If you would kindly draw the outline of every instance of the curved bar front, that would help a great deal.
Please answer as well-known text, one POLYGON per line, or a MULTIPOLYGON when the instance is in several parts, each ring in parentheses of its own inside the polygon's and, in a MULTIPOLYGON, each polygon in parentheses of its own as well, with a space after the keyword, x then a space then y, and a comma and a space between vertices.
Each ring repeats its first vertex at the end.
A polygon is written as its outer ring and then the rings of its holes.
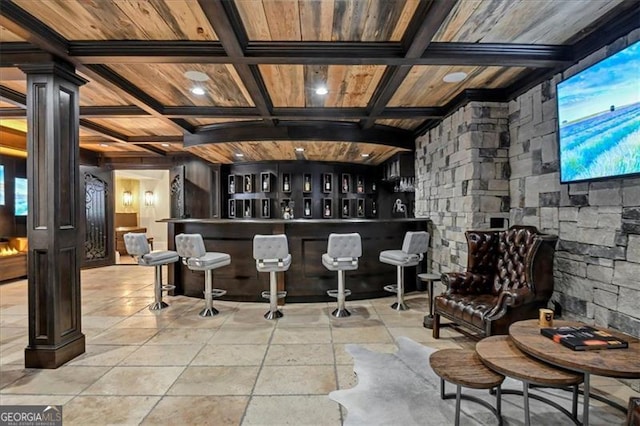
MULTIPOLYGON (((231 265, 216 270, 214 277, 214 286, 228 291, 223 300, 248 301, 262 301, 261 292, 270 288, 268 275, 257 272, 252 253, 252 242, 255 234, 287 234, 292 263, 288 271, 278 275, 278 289, 287 291, 286 302, 309 302, 332 301, 325 291, 337 288, 336 274, 325 269, 320 258, 326 252, 329 233, 359 232, 362 238, 363 254, 359 261, 358 270, 347 272, 346 287, 352 291, 350 300, 388 296, 383 287, 396 281, 396 267, 379 262, 379 251, 401 248, 405 232, 427 230, 428 219, 343 219, 312 220, 204 219, 167 219, 162 221, 168 223, 169 249, 174 249, 176 235, 182 233, 197 233, 203 236, 207 250, 231 254, 231 265)), ((203 298, 204 277, 202 273, 191 271, 179 262, 169 266, 169 280, 177 287, 174 293, 203 298)), ((414 291, 418 282, 417 276, 427 264, 426 258, 418 267, 405 268, 405 291, 414 291)))

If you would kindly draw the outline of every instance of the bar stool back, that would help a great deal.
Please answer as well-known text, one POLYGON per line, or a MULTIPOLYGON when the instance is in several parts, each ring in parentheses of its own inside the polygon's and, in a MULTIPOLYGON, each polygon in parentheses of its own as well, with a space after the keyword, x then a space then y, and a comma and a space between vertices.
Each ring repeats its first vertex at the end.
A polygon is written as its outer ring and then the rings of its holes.
POLYGON ((208 317, 216 315, 220 312, 213 307, 213 298, 223 296, 227 290, 213 289, 213 270, 231 264, 231 258, 229 254, 217 252, 206 252, 203 237, 199 234, 178 234, 175 238, 176 248, 179 256, 183 258, 183 263, 190 269, 196 271, 205 271, 205 288, 204 292, 205 308, 198 314, 203 317, 208 317))
POLYGON ((144 266, 155 266, 154 301, 149 307, 150 310, 160 310, 169 306, 167 303, 162 301, 162 292, 175 289, 175 285, 162 285, 162 266, 179 260, 178 253, 174 251, 150 251, 148 240, 145 233, 126 233, 123 237, 127 253, 136 258, 139 265, 144 266))
POLYGON ((262 235, 256 234, 253 240, 253 256, 256 261, 256 269, 260 272, 270 272, 270 282, 269 291, 262 292, 262 297, 270 300, 270 310, 264 314, 265 318, 270 320, 279 318, 284 315, 278 308, 278 299, 286 297, 286 291, 277 291, 277 284, 276 273, 287 271, 291 264, 291 256, 289 252, 287 238, 285 234, 275 235, 262 235))
POLYGON ((333 233, 329 235, 328 242, 327 253, 322 254, 322 264, 329 270, 338 272, 338 290, 328 290, 327 293, 330 297, 337 297, 337 309, 332 312, 333 317, 347 317, 351 315, 349 311, 345 308, 345 298, 351 294, 351 290, 345 289, 345 270, 358 270, 358 258, 362 256, 362 246, 360 234, 356 233, 339 234, 333 233))
POLYGON ((429 235, 426 231, 411 232, 411 231, 406 232, 401 250, 387 250, 380 252, 379 258, 380 262, 397 266, 397 284, 385 286, 384 289, 397 294, 397 301, 390 306, 400 312, 409 309, 404 302, 404 268, 417 265, 423 260, 424 254, 427 251, 429 242, 429 235))

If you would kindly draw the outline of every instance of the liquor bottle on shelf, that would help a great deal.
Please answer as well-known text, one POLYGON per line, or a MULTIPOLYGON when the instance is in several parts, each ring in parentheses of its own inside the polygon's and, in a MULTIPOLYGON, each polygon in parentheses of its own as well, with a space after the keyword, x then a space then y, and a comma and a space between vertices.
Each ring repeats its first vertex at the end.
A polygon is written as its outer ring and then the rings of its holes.
POLYGON ((324 187, 325 191, 330 192, 331 190, 331 176, 330 174, 326 174, 325 176, 324 174, 324 187))
POLYGON ((231 217, 235 217, 235 201, 233 200, 232 199, 229 208, 229 216, 231 217))
POLYGON ((331 215, 331 206, 329 202, 326 202, 325 205, 325 209, 324 214, 326 217, 330 217, 331 215))
POLYGON ((347 177, 343 177, 343 185, 342 189, 345 193, 349 192, 349 186, 348 179, 347 177))
POLYGON ((307 216, 311 216, 311 209, 310 202, 309 200, 305 200, 304 209, 304 215, 307 216))
POLYGON ((246 175, 245 178, 245 192, 252 192, 252 180, 250 175, 246 175))
POLYGON ((362 177, 359 176, 357 179, 356 190, 357 193, 364 193, 364 185, 362 177))
POLYGON ((304 184, 303 191, 306 192, 311 192, 311 176, 307 174, 305 174, 304 177, 304 184))
POLYGON ((372 208, 371 212, 373 216, 376 216, 377 214, 377 210, 376 201, 373 201, 372 204, 372 208))
POLYGON ((358 211, 357 213, 358 217, 363 217, 364 215, 364 209, 363 204, 359 202, 358 205, 358 211))
POLYGON ((232 177, 230 177, 229 182, 229 192, 230 194, 234 194, 235 192, 235 179, 232 177))
POLYGON ((290 191, 290 187, 289 176, 285 174, 283 177, 283 190, 284 192, 288 192, 290 191))
POLYGON ((348 204, 344 204, 343 207, 343 214, 344 216, 348 216, 349 215, 349 211, 348 204))
POLYGON ((269 183, 268 176, 264 176, 263 179, 262 188, 264 192, 268 192, 269 188, 269 183))
POLYGON ((251 213, 249 205, 248 204, 245 208, 244 218, 245 217, 251 217, 251 213))
POLYGON ((268 201, 264 200, 266 201, 263 201, 263 217, 267 217, 269 216, 268 207, 268 201))
POLYGON ((376 187, 376 183, 375 180, 372 184, 372 192, 376 192, 377 186, 376 187))

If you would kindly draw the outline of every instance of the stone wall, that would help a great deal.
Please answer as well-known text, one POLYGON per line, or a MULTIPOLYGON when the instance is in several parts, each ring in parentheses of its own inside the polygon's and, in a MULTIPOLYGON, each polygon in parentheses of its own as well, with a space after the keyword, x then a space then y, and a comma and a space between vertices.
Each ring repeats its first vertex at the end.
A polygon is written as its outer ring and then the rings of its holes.
POLYGON ((431 233, 433 249, 428 258, 432 260, 430 270, 435 272, 465 269, 467 260, 467 246, 464 232, 469 229, 487 229, 491 218, 508 218, 510 205, 508 176, 509 172, 508 156, 509 138, 507 118, 508 108, 506 104, 472 102, 448 117, 438 126, 416 140, 416 217, 429 217, 433 223, 431 233))
POLYGON ((557 138, 556 83, 611 55, 640 39, 639 29, 584 59, 563 73, 535 87, 509 103, 470 103, 445 119, 440 125, 416 140, 416 216, 429 218, 433 221, 430 271, 438 272, 459 271, 466 267, 466 243, 463 231, 474 228, 488 228, 490 217, 508 217, 511 224, 534 225, 544 232, 559 235, 555 264, 555 292, 552 299, 563 308, 563 316, 618 329, 640 337, 640 178, 614 179, 598 182, 560 185, 557 138))
POLYGON ((598 182, 571 184, 560 184, 557 139, 556 83, 617 52, 640 38, 640 31, 636 31, 587 57, 563 73, 536 87, 509 103, 509 123, 511 146, 509 152, 511 168, 510 190, 511 198, 511 223, 533 225, 546 232, 557 234, 560 238, 555 258, 555 292, 552 299, 563 307, 563 316, 618 329, 640 337, 640 178, 628 179, 611 179, 598 182))

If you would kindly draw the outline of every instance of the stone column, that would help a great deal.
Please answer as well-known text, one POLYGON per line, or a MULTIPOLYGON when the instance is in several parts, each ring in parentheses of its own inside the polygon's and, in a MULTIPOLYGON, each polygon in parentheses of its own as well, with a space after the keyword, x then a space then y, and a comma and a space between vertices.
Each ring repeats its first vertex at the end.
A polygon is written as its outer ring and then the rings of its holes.
POLYGON ((27 229, 29 245, 28 261, 29 329, 29 343, 25 350, 25 368, 55 368, 85 352, 85 337, 81 331, 80 269, 82 251, 82 236, 81 227, 83 199, 79 191, 79 87, 87 82, 78 76, 72 66, 59 62, 50 63, 25 65, 20 67, 27 75, 27 110, 28 130, 27 134, 28 156, 27 166, 28 184, 28 210, 27 229))

